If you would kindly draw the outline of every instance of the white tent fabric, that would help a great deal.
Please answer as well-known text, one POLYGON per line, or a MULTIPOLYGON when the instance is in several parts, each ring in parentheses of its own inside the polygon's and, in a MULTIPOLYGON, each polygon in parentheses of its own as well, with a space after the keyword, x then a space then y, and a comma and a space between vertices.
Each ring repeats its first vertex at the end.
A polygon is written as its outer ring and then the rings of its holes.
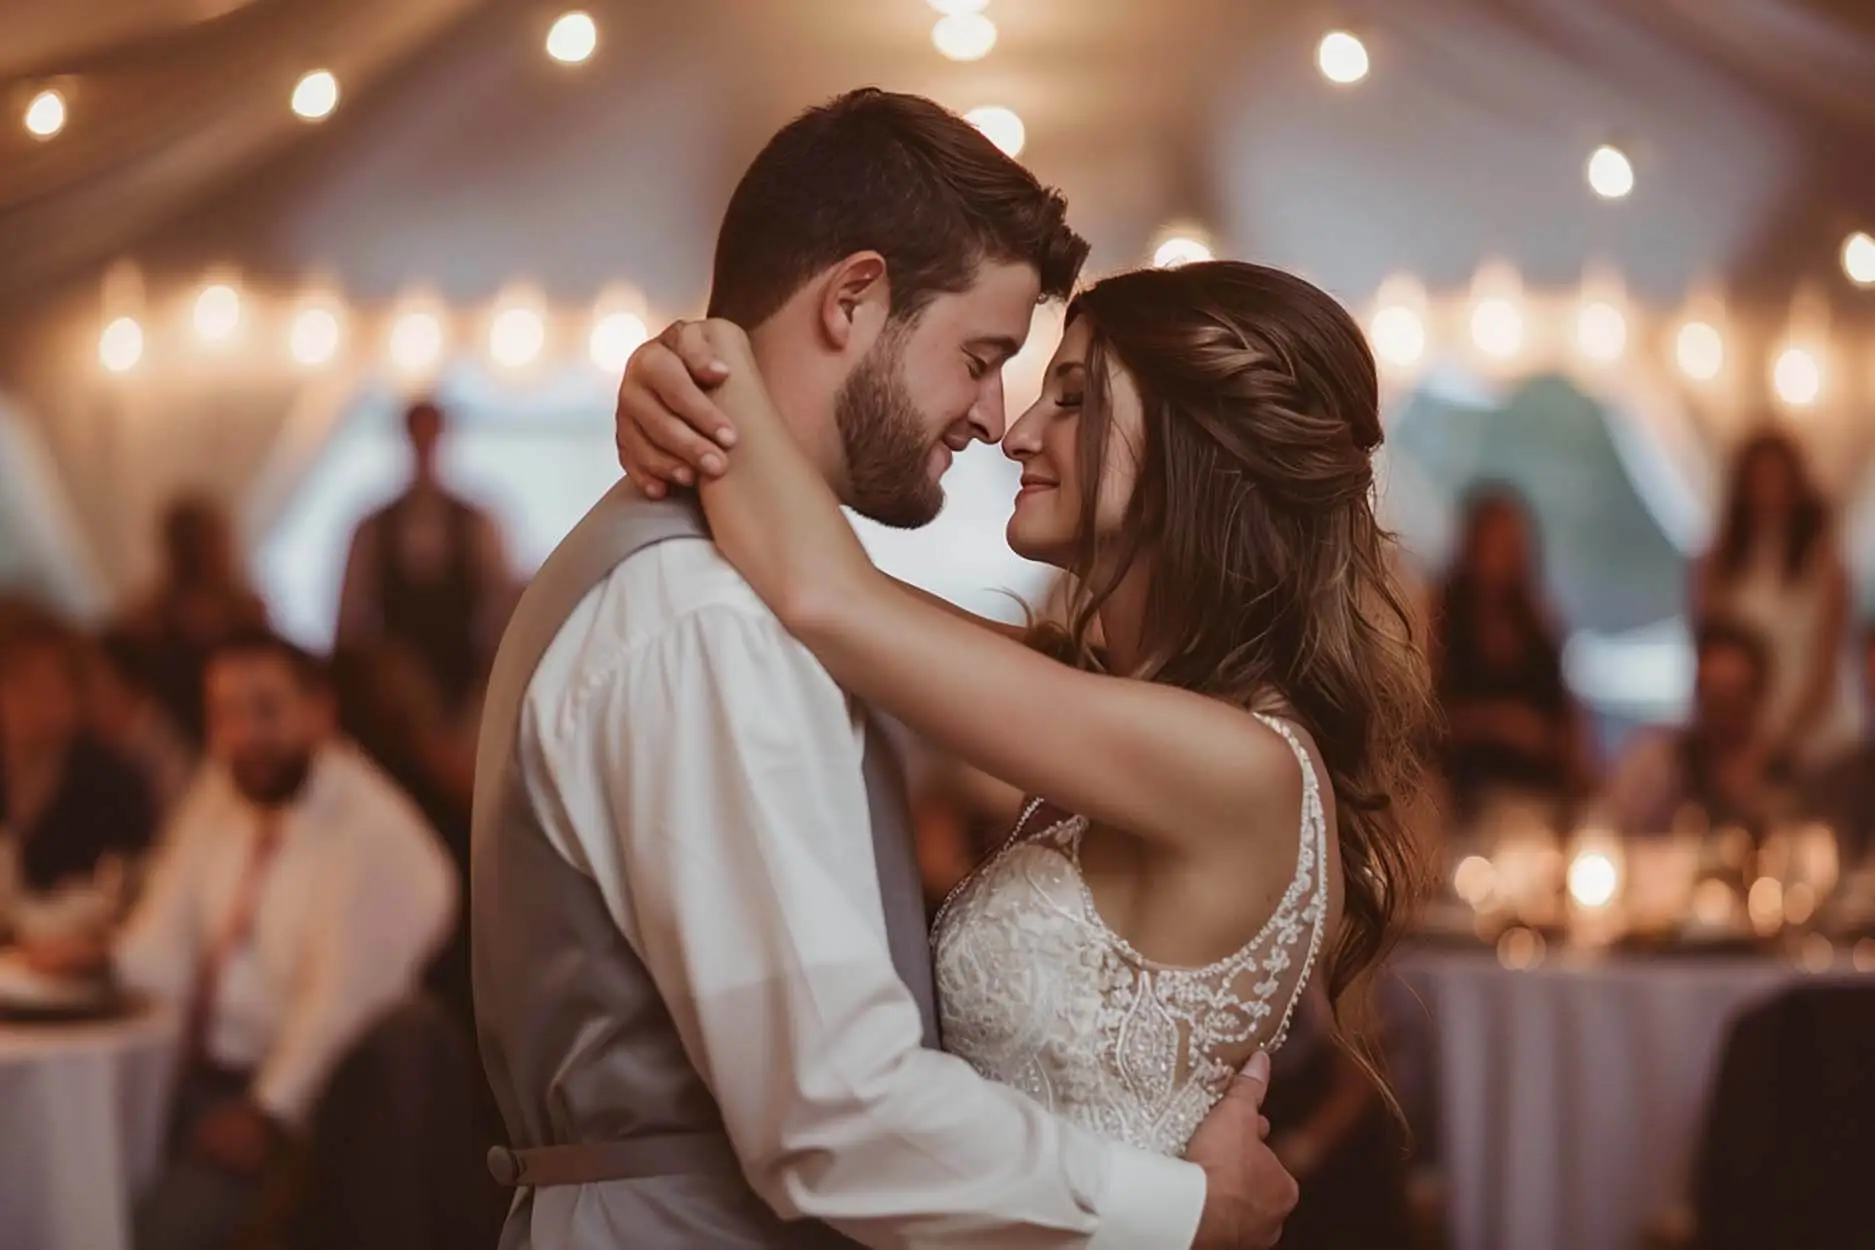
MULTIPOLYGON (((0 0, 0 102, 55 84, 71 101, 71 123, 50 143, 0 125, 0 385, 40 433, 106 584, 122 589, 147 572, 150 516, 180 486, 207 487, 236 504, 258 546, 339 417, 395 385, 380 368, 381 318, 404 292, 424 287, 457 311, 457 346, 473 354, 491 299, 517 282, 576 312, 616 282, 637 288, 653 321, 700 306, 716 217, 737 172, 766 133, 803 105, 864 81, 925 93, 960 108, 995 101, 1022 113, 1034 167, 1067 190, 1102 271, 1140 262, 1158 226, 1181 216, 1206 224, 1223 250, 1295 267, 1357 304, 1397 269, 1459 295, 1481 261, 1508 260, 1537 288, 1570 288, 1590 265, 1618 271, 1632 295, 1663 319, 1698 291, 1721 291, 1754 363, 1783 330, 1802 290, 1842 342, 1866 342, 1871 309, 1836 271, 1836 250, 1851 222, 1875 219, 1875 164, 1843 156, 1875 148, 1875 12, 1850 0, 1389 0, 1337 6, 1373 52, 1374 74, 1353 92, 1328 87, 1310 66, 1319 16, 1273 0, 1093 0, 1070 6, 993 5, 1002 38, 983 63, 955 66, 929 48, 930 9, 921 3, 593 0, 601 53, 577 70, 551 65, 540 46, 555 7, 468 0, 99 0, 0 0), (279 346, 293 296, 312 281, 342 294, 356 315, 345 361, 322 375, 296 372, 279 346), (185 330, 187 297, 214 267, 237 270, 250 297, 250 338, 234 351, 204 356, 185 330), (1635 154, 1639 188, 1619 206, 1593 201, 1580 181, 1587 150, 1612 138, 1635 154), (146 325, 145 362, 125 380, 101 375, 95 349, 103 319, 129 307, 146 325), (285 107, 294 79, 316 65, 337 73, 344 97, 329 122, 307 127, 285 107), (138 281, 105 281, 120 261, 135 262, 138 281)), ((1675 538, 1698 533, 1715 454, 1764 391, 1756 367, 1737 376, 1717 417, 1637 411, 1629 461, 1675 538)), ((1806 427, 1832 463, 1846 463, 1848 416, 1875 398, 1875 378, 1851 356, 1835 363, 1833 403, 1806 427)), ((582 328, 555 326, 562 358, 580 354, 582 328)))

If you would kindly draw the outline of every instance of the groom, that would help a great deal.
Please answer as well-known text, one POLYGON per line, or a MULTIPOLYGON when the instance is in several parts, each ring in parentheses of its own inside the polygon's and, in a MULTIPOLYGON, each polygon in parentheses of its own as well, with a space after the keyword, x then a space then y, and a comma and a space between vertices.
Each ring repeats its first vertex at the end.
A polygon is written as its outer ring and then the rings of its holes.
MULTIPOLYGON (((654 501, 621 483, 562 542, 522 599, 499 651, 484 713, 475 791, 472 911, 475 994, 482 1054, 515 1148, 490 1152, 497 1178, 520 1188, 503 1247, 675 1250, 948 1245, 1220 1250, 1273 1245, 1296 1188, 1260 1140, 1258 1106, 1268 1067, 1260 1058, 1195 1137, 1184 1162, 1096 1138, 939 1051, 922 898, 897 764, 869 721, 715 552, 690 504, 654 501)), ((887 523, 918 526, 936 515, 951 454, 1003 430, 1000 368, 1022 346, 1037 300, 1067 295, 1087 247, 1063 222, 1064 203, 961 120, 923 99, 864 89, 810 111, 775 135, 736 187, 719 235, 710 312, 745 325, 776 404, 846 502, 887 523)), ((640 386, 648 352, 625 382, 640 386)))

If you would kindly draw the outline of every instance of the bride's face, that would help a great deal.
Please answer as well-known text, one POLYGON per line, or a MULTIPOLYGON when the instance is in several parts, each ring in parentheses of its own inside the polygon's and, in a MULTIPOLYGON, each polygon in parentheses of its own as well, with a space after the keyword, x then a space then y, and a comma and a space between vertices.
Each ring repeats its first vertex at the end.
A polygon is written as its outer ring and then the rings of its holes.
POLYGON ((1091 332, 1085 320, 1070 324, 1048 367, 1041 396, 1010 428, 1003 441, 1004 453, 1023 465, 1021 484, 1007 529, 1008 544, 1021 557, 1068 569, 1080 553, 1085 502, 1092 491, 1096 500, 1093 525, 1098 538, 1119 533, 1137 480, 1143 447, 1143 406, 1133 381, 1110 358, 1104 392, 1109 410, 1098 478, 1084 481, 1079 447, 1084 425, 1089 437, 1102 438, 1100 414, 1082 415, 1087 393, 1087 356, 1091 332))

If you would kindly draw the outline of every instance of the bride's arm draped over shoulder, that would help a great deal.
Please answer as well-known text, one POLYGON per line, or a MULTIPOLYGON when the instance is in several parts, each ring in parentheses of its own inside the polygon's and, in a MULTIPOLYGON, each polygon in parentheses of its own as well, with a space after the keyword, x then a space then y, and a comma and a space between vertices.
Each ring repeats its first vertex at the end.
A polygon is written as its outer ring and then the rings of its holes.
POLYGON ((1241 829, 1245 805, 1269 793, 1273 778, 1294 767, 1286 749, 1274 750, 1254 719, 1221 702, 1170 687, 1077 671, 972 623, 875 569, 828 488, 772 408, 742 332, 726 323, 708 323, 710 336, 729 369, 715 402, 735 424, 738 444, 726 474, 699 487, 716 542, 768 605, 844 687, 884 708, 928 739, 983 770, 1095 820, 1167 841, 1230 835, 1241 829))

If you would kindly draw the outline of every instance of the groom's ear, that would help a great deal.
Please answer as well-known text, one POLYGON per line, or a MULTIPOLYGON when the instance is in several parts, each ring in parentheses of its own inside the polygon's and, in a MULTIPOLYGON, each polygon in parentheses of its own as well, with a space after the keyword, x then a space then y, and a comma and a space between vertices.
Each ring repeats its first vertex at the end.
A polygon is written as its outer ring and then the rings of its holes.
POLYGON ((823 283, 819 312, 820 330, 829 347, 841 354, 863 355, 869 350, 890 319, 891 297, 885 259, 876 251, 861 251, 848 256, 829 270, 823 283))

